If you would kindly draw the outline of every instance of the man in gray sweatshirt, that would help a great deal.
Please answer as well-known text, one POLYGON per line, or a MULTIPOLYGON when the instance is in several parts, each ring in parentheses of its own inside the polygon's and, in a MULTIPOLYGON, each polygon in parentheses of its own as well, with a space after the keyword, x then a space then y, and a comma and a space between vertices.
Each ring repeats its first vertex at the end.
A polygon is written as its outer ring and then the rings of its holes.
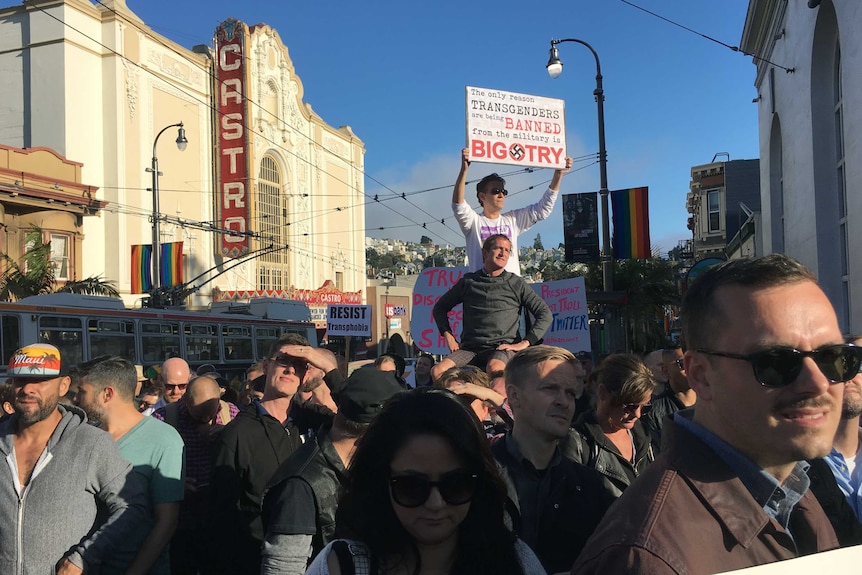
POLYGON ((433 316, 440 333, 445 339, 451 353, 431 369, 432 379, 436 381, 448 369, 469 364, 478 366, 489 373, 504 369, 505 365, 517 352, 537 344, 551 325, 552 315, 547 305, 523 279, 505 269, 512 249, 512 241, 502 233, 487 237, 482 247, 483 267, 478 271, 464 274, 460 280, 438 300, 433 309, 433 316), (460 341, 455 337, 448 313, 459 304, 463 304, 463 328, 460 341), (519 316, 523 308, 535 318, 522 340, 519 335, 519 316))
POLYGON ((87 424, 85 414, 77 408, 59 405, 59 398, 69 390, 70 378, 63 374, 59 349, 48 344, 33 344, 19 349, 11 359, 7 373, 15 389, 14 414, 0 426, 0 506, 0 573, 22 575, 53 573, 68 575, 96 572, 104 557, 135 525, 147 518, 147 495, 143 484, 132 472, 132 465, 123 459, 109 434, 87 424))

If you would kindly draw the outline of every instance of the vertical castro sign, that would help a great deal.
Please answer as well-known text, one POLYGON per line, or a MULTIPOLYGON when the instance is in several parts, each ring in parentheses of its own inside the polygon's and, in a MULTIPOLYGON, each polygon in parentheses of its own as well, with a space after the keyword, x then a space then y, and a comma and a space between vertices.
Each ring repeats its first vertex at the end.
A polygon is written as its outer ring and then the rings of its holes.
POLYGON ((218 149, 217 159, 218 165, 217 211, 221 229, 225 232, 219 235, 218 251, 223 257, 235 258, 247 253, 250 248, 247 234, 249 214, 249 169, 247 121, 247 94, 248 82, 245 63, 245 51, 247 32, 245 24, 235 19, 228 19, 219 26, 216 33, 217 54, 216 63, 216 82, 218 149))

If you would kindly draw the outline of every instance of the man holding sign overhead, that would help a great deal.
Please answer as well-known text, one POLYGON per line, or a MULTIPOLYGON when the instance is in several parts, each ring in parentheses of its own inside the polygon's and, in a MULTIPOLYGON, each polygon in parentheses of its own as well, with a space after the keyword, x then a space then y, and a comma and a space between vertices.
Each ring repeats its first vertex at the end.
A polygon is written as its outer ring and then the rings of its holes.
POLYGON ((572 158, 566 157, 565 168, 555 170, 549 186, 539 201, 523 208, 503 212, 505 199, 509 192, 505 189, 505 180, 496 173, 486 176, 477 183, 477 197, 483 210, 480 216, 465 200, 465 185, 470 159, 469 149, 462 149, 461 168, 453 190, 452 204, 453 212, 465 236, 469 268, 477 270, 482 266, 482 242, 494 234, 502 234, 511 240, 511 254, 504 269, 520 277, 520 267, 517 242, 518 236, 540 221, 546 219, 552 212, 556 201, 562 176, 569 171, 572 165, 572 158))

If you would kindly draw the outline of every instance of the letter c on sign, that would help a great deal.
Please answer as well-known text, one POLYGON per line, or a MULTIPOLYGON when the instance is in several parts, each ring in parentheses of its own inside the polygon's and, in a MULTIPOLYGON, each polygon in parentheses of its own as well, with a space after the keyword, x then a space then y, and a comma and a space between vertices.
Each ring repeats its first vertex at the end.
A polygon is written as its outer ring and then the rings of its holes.
POLYGON ((229 71, 238 70, 241 65, 241 57, 239 57, 240 50, 240 46, 236 44, 226 44, 221 47, 219 57, 219 62, 220 68, 224 71, 229 71), (228 64, 228 52, 232 52, 236 55, 230 59, 233 60, 228 64))

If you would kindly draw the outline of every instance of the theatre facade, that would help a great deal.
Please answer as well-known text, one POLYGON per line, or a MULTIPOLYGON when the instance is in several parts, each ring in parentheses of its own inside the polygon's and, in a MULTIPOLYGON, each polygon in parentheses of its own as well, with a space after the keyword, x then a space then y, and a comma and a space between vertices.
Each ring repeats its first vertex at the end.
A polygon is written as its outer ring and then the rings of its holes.
MULTIPOLYGON (((323 289, 344 294, 344 299, 365 301, 364 213, 364 145, 349 127, 332 128, 303 101, 303 85, 277 32, 265 24, 251 26, 229 18, 215 30, 212 42, 188 49, 153 31, 121 0, 93 4, 85 0, 34 0, 0 10, 0 67, 5 73, 0 88, 0 145, 25 150, 51 150, 63 165, 76 166, 75 178, 86 201, 86 210, 73 201, 58 212, 83 211, 90 217, 55 215, 49 202, 34 224, 69 220, 60 227, 80 246, 72 268, 82 277, 100 275, 115 282, 128 306, 140 305, 144 296, 132 288, 132 246, 154 244, 153 166, 157 157, 159 244, 181 243, 181 269, 190 307, 203 308, 215 299, 260 293, 282 298, 323 289), (187 142, 182 151, 177 143, 180 122, 187 142)), ((3 248, 11 255, 23 248, 23 234, 5 235, 3 248)))

